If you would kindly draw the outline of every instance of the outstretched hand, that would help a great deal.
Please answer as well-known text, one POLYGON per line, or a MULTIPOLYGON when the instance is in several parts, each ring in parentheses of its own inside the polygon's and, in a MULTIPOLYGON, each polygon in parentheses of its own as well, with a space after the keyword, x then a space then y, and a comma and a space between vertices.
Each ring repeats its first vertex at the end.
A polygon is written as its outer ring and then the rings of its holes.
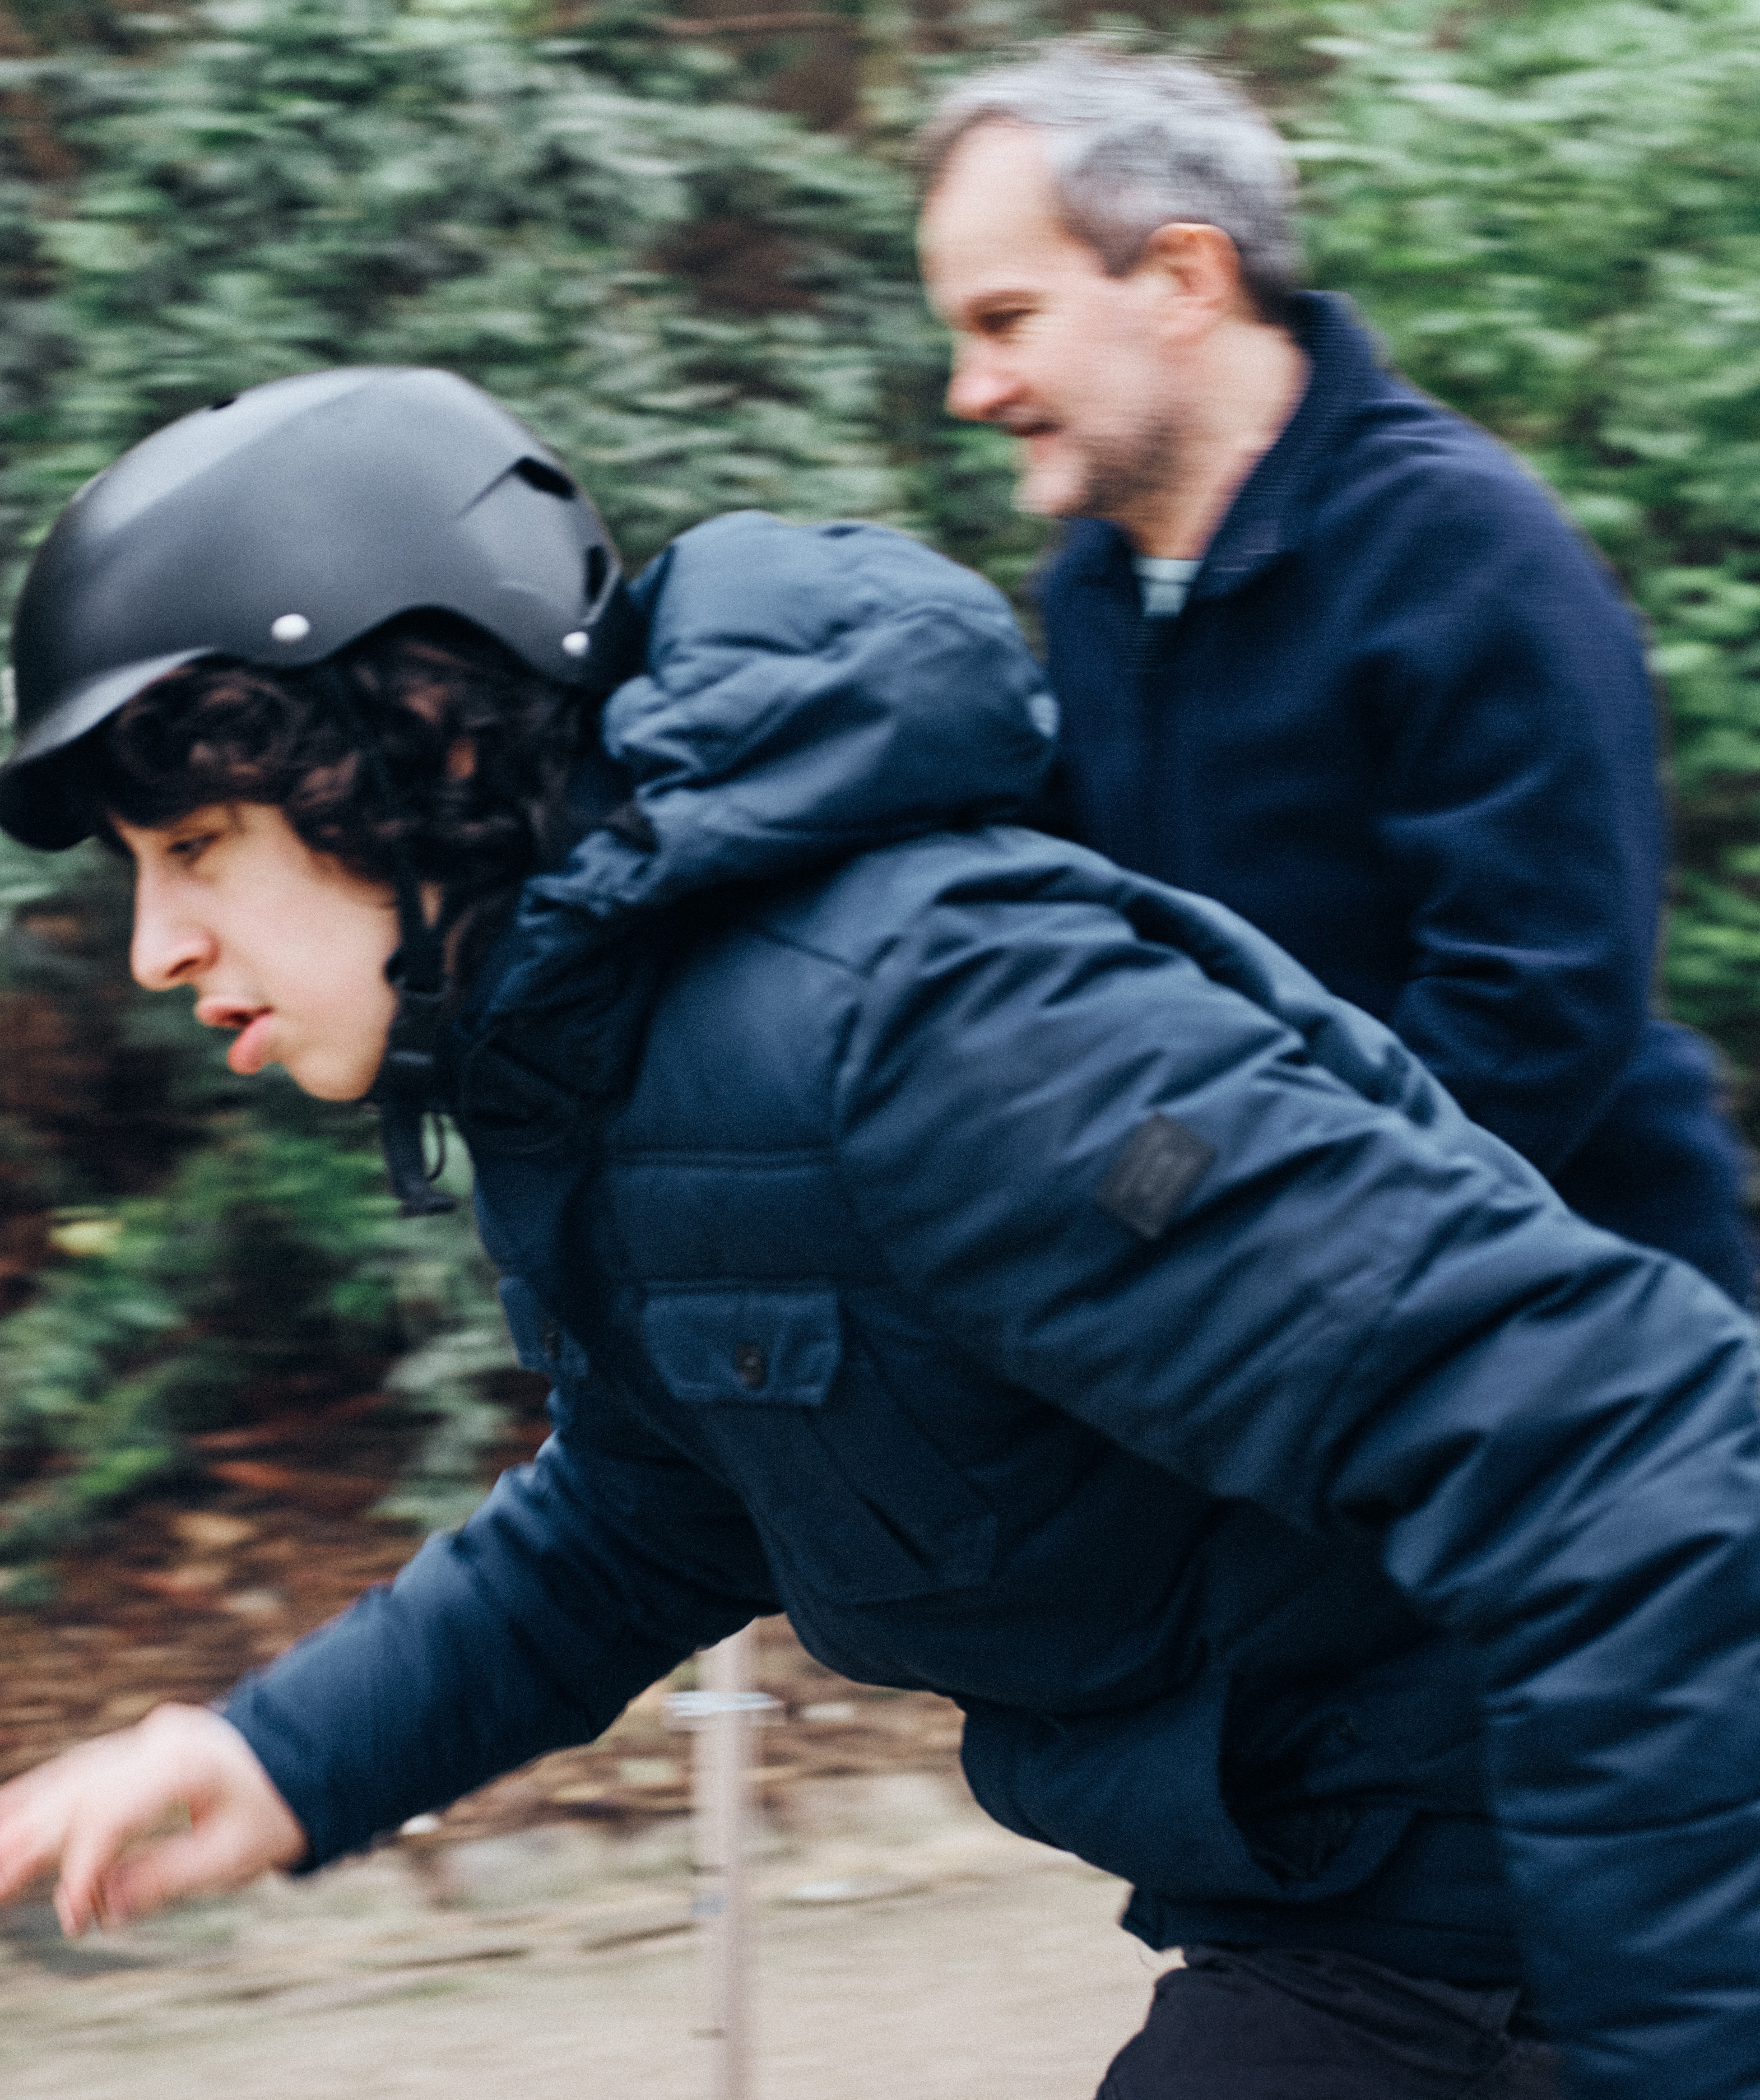
POLYGON ((93 1925, 118 1925, 179 1897, 238 1886, 273 1867, 293 1865, 307 1850, 306 1835, 241 1734, 211 1710, 167 1703, 131 1728, 91 1740, 0 1788, 0 1904, 7 1901, 40 1873, 58 1864, 61 1873, 54 1902, 64 1933, 76 1938, 93 1925), (179 1808, 187 1812, 188 1828, 150 1837, 179 1808), (131 1839, 148 1841, 128 1851, 131 1839))

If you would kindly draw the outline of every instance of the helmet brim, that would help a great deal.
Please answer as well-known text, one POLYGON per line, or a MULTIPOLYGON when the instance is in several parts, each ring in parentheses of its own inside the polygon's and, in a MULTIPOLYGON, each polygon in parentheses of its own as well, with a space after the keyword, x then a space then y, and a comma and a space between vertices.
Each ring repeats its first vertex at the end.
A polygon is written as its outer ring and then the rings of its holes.
POLYGON ((69 794, 70 775, 65 757, 77 743, 155 681, 187 663, 214 652, 198 646, 107 669, 66 695, 52 714, 25 735, 0 769, 0 827, 20 843, 40 850, 56 851, 72 847, 92 833, 91 813, 69 794))

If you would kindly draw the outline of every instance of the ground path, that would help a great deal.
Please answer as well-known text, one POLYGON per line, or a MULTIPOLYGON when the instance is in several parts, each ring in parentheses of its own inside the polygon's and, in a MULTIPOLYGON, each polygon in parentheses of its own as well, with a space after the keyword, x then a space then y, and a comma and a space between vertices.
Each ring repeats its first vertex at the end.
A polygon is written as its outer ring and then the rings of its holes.
MULTIPOLYGON (((245 2100, 392 2100, 392 2096, 466 2095, 471 2100, 699 2100, 709 2092, 708 2045, 697 2039, 683 1818, 664 1817, 616 1832, 574 1822, 486 1836, 405 1840, 301 1884, 279 1882, 71 1949, 58 1940, 46 1904, 0 1912, 0 2089, 10 2100, 165 2100, 214 2093, 245 2100)), ((1123 1890, 1105 1877, 995 1829, 944 1776, 900 1773, 797 1782, 771 1810, 756 1848, 756 2100, 1089 2100, 1108 2058, 1141 2019, 1157 1962, 1115 1926, 1123 1890)))

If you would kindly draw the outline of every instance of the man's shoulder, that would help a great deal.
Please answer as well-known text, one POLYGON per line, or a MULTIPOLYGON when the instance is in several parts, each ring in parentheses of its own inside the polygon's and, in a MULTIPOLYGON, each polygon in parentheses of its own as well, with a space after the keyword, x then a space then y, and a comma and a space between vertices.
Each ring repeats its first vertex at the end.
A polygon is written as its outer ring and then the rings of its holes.
POLYGON ((1218 541, 1242 537, 1246 562, 1224 560, 1223 567, 1251 572, 1253 549, 1272 541, 1287 552, 1318 542, 1330 561, 1352 567, 1400 560, 1412 544, 1446 540, 1457 567, 1477 571, 1481 564, 1537 564, 1559 580, 1610 581, 1600 559, 1542 477, 1504 442, 1465 415, 1422 390, 1388 361, 1383 344, 1347 299, 1334 293, 1308 293, 1302 299, 1296 330, 1311 358, 1310 387, 1282 435, 1246 483, 1218 541))
POLYGON ((1581 535, 1539 475, 1501 441, 1472 421, 1401 382, 1362 404, 1339 430, 1311 483, 1310 529, 1377 536, 1406 531, 1420 520, 1436 526, 1458 525, 1477 536, 1520 530, 1582 547, 1581 535))
POLYGON ((1298 334, 1312 362, 1308 390, 1279 442, 1260 464, 1277 476, 1334 493, 1361 481, 1396 483, 1418 494, 1444 498, 1453 490, 1549 504, 1552 500, 1538 479, 1504 443, 1471 418, 1422 390, 1391 363, 1383 342, 1347 299, 1330 293, 1305 295, 1298 334))

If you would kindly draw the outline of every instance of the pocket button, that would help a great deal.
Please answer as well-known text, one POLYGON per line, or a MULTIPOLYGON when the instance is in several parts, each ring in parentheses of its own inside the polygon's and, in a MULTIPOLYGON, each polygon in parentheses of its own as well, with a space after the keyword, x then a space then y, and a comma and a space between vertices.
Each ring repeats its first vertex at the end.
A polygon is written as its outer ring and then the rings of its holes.
POLYGON ((767 1382, 769 1368, 765 1352, 756 1343, 745 1342, 737 1345, 734 1353, 734 1367, 740 1383, 748 1390, 754 1392, 761 1390, 767 1382))

